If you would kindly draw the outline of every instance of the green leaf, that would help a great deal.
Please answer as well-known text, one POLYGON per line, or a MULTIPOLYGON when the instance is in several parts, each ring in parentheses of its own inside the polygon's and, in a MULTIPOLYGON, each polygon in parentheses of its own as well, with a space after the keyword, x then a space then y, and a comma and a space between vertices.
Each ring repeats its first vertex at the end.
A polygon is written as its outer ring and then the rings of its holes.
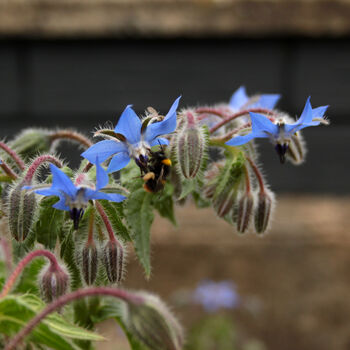
POLYGON ((39 296, 40 294, 38 286, 38 276, 46 262, 45 258, 36 258, 28 265, 26 267, 22 273, 20 280, 13 293, 30 293, 39 296))
POLYGON ((47 248, 54 249, 59 234, 62 229, 63 221, 65 212, 54 208, 51 206, 57 202, 57 197, 49 197, 41 200, 39 208, 39 216, 35 228, 36 236, 38 242, 43 244, 47 248))
POLYGON ((126 219, 131 229, 130 231, 130 235, 135 247, 136 253, 140 261, 144 268, 147 277, 149 277, 151 272, 150 257, 150 228, 154 218, 151 204, 153 195, 147 192, 142 188, 140 188, 133 192, 132 192, 126 201, 125 208, 126 219))
MULTIPOLYGON (((59 313, 54 313, 49 315, 36 327, 32 331, 27 340, 40 344, 45 345, 53 349, 62 350, 76 350, 77 347, 71 340, 81 339, 95 341, 105 340, 100 335, 87 331, 66 321, 59 313)), ((43 301, 34 295, 28 294, 23 295, 9 295, 0 300, 0 332, 11 337, 19 331, 22 327, 45 307, 43 301)))
POLYGON ((170 183, 166 183, 166 185, 163 191, 162 191, 158 194, 154 194, 153 197, 152 203, 153 205, 157 210, 161 216, 167 218, 172 224, 176 226, 177 225, 174 210, 173 195, 172 197, 173 191, 173 187, 170 183))
POLYGON ((106 200, 102 200, 98 201, 100 202, 104 209, 111 223, 113 228, 116 235, 120 237, 125 241, 131 241, 131 238, 129 232, 127 228, 123 223, 122 219, 123 213, 122 203, 113 203, 106 200))
POLYGON ((190 193, 196 189, 196 180, 194 179, 189 180, 185 179, 184 180, 182 183, 182 191, 178 199, 179 200, 186 198, 190 193))

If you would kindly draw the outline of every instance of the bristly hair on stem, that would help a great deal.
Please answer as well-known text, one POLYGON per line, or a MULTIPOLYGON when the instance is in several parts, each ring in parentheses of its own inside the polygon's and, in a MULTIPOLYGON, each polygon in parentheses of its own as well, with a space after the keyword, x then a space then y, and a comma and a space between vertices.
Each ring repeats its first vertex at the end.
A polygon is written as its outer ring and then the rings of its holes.
POLYGON ((71 293, 62 296, 55 300, 28 322, 7 344, 4 350, 14 350, 23 339, 49 314, 61 308, 65 305, 72 301, 80 299, 89 296, 109 296, 117 298, 129 303, 137 304, 141 304, 144 300, 141 296, 135 295, 126 291, 114 288, 102 287, 94 287, 87 289, 81 289, 71 293))

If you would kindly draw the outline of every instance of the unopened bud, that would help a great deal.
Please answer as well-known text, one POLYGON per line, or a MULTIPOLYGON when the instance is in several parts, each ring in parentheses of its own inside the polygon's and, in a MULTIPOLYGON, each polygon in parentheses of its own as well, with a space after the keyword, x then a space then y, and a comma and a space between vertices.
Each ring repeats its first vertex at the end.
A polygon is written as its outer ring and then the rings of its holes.
POLYGON ((272 192, 266 189, 263 191, 259 192, 258 197, 257 205, 256 206, 254 215, 255 217, 255 228, 257 233, 261 233, 265 232, 268 227, 269 221, 271 217, 271 213, 273 208, 274 202, 274 196, 272 192))
POLYGON ((51 302, 66 293, 68 288, 69 277, 67 273, 57 264, 52 263, 46 268, 45 268, 44 272, 41 276, 40 283, 40 287, 43 298, 46 302, 51 302))
POLYGON ((144 298, 144 302, 140 304, 126 303, 124 307, 123 318, 129 331, 142 342, 148 346, 151 350, 180 350, 183 346, 184 338, 182 329, 175 317, 171 313, 164 303, 156 296, 146 293, 137 293, 140 297, 144 298))
POLYGON ((33 128, 27 129, 22 132, 11 142, 10 146, 19 154, 26 160, 28 160, 38 154, 47 152, 50 147, 50 142, 49 131, 42 129, 38 129, 33 128))
POLYGON ((103 261, 109 281, 112 283, 119 282, 122 280, 124 268, 124 249, 123 245, 119 242, 115 240, 110 240, 106 245, 103 250, 103 261))
POLYGON ((22 190, 23 182, 20 182, 10 191, 9 196, 9 206, 8 210, 9 222, 9 228, 12 236, 15 240, 19 242, 23 242, 26 238, 31 230, 34 218, 34 215, 37 203, 36 202, 35 193, 22 190))
POLYGON ((235 221, 237 225, 237 231, 241 233, 244 233, 247 228, 248 228, 252 214, 254 199, 253 195, 250 192, 248 193, 245 192, 242 196, 238 202, 237 206, 233 212, 233 221, 235 221))
POLYGON ((178 165, 181 172, 184 177, 188 179, 195 178, 200 170, 202 165, 206 158, 208 139, 206 132, 204 128, 194 124, 190 126, 186 124, 179 133, 177 139, 177 155, 178 165))
POLYGON ((219 174, 216 179, 216 187, 215 192, 213 198, 213 204, 214 208, 219 216, 222 217, 228 214, 233 207, 237 197, 238 190, 244 180, 244 172, 243 163, 239 161, 235 162, 227 162, 224 167, 220 170, 219 174))
POLYGON ((98 268, 98 251, 95 243, 93 241, 91 242, 87 242, 83 248, 82 253, 82 274, 85 281, 87 285, 91 285, 95 282, 97 274, 98 268))
POLYGON ((295 133, 297 134, 292 135, 287 151, 286 155, 288 160, 290 160, 293 164, 298 165, 302 163, 305 159, 306 149, 304 140, 300 132, 295 133))

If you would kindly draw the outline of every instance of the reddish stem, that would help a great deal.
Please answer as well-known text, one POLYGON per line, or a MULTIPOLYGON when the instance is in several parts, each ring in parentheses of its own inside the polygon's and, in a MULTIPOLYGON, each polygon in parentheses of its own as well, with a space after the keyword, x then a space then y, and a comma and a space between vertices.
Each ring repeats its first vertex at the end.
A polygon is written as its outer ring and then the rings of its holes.
POLYGON ((34 160, 28 169, 23 181, 24 183, 29 184, 30 184, 32 180, 35 173, 38 169, 44 162, 48 162, 53 164, 61 168, 63 165, 61 161, 57 158, 51 155, 41 155, 34 160))
POLYGON ((250 157, 246 156, 246 158, 248 161, 255 174, 259 184, 260 189, 260 193, 265 193, 265 187, 263 177, 257 166, 250 157))
POLYGON ((244 167, 245 177, 246 193, 247 194, 249 194, 251 190, 250 180, 248 168, 245 165, 244 167))
POLYGON ((81 134, 72 130, 60 130, 50 135, 50 139, 52 143, 56 140, 61 139, 69 139, 77 142, 84 146, 85 148, 89 148, 92 144, 92 143, 88 138, 81 134))
POLYGON ((101 204, 97 201, 95 201, 95 205, 106 227, 109 237, 110 241, 113 242, 117 241, 114 234, 112 226, 101 204))
POLYGON ((2 149, 14 160, 21 170, 24 170, 25 168, 25 164, 23 160, 21 158, 16 152, 3 142, 0 141, 0 148, 2 149))
POLYGON ((0 243, 2 247, 2 249, 4 253, 6 264, 6 266, 9 272, 12 270, 12 258, 11 249, 8 242, 5 237, 3 237, 0 239, 0 243))
POLYGON ((61 308, 65 305, 72 301, 83 298, 89 296, 111 296, 122 300, 126 302, 137 304, 142 304, 145 300, 141 297, 133 294, 119 289, 107 287, 93 287, 88 289, 81 289, 73 292, 69 294, 64 295, 54 301, 28 322, 25 327, 20 330, 7 344, 4 350, 14 350, 23 339, 49 314, 61 308))
POLYGON ((216 108, 204 107, 200 107, 196 109, 195 112, 199 114, 203 114, 205 115, 204 117, 200 116, 198 118, 199 120, 203 119, 208 116, 205 114, 210 114, 218 116, 224 118, 227 116, 222 110, 216 108))
MULTIPOLYGON (((210 129, 210 133, 212 133, 224 125, 239 117, 249 114, 249 112, 260 113, 261 113, 265 114, 269 116, 274 115, 274 112, 268 109, 258 108, 253 108, 251 109, 243 110, 233 114, 224 119, 215 125, 210 129)), ((273 117, 272 120, 270 121, 273 121, 273 117)))
POLYGON ((11 289, 19 275, 26 266, 28 264, 35 258, 41 256, 43 256, 49 259, 52 267, 57 269, 59 266, 56 258, 54 254, 49 251, 45 250, 37 250, 30 253, 19 262, 17 266, 8 279, 6 283, 3 288, 2 292, 0 294, 0 298, 2 298, 6 296, 11 289))
POLYGON ((11 179, 15 180, 19 177, 14 172, 6 163, 2 161, 0 165, 0 166, 3 170, 11 179))

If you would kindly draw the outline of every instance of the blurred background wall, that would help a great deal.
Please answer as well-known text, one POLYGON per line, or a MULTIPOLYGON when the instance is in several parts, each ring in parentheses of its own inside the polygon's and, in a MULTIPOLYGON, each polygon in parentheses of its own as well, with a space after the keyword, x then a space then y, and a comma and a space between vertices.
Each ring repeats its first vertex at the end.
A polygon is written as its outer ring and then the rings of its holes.
POLYGON ((279 92, 284 96, 278 106, 296 116, 301 112, 307 96, 311 95, 313 106, 330 104, 329 114, 332 124, 329 128, 307 129, 305 133, 310 153, 306 164, 300 169, 287 165, 281 167, 269 143, 260 142, 266 171, 274 190, 304 192, 349 193, 348 170, 345 162, 350 144, 348 135, 350 106, 348 96, 350 88, 350 1, 338 0, 101 0, 80 1, 76 0, 0 0, 0 137, 11 136, 24 126, 72 126, 90 132, 97 125, 109 120, 114 123, 126 104, 132 103, 137 111, 142 112, 149 104, 164 113, 178 94, 183 94, 182 106, 227 101, 237 87, 244 84, 250 94, 279 92))

